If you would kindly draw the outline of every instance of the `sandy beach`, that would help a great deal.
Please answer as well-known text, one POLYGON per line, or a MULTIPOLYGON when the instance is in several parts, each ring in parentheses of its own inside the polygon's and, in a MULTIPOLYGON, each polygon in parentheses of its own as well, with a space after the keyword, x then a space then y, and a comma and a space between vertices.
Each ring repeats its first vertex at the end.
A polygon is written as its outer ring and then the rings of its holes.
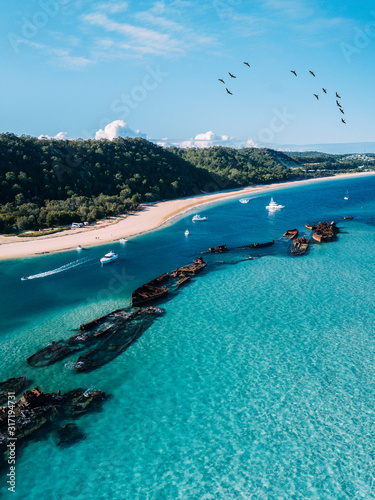
POLYGON ((84 247, 96 246, 123 238, 130 238, 156 229, 172 219, 187 211, 200 206, 226 200, 232 198, 240 198, 261 191, 268 191, 276 189, 335 179, 375 175, 375 171, 350 174, 341 174, 337 176, 274 184, 256 186, 230 191, 219 192, 180 199, 160 202, 153 204, 144 205, 142 210, 133 214, 113 218, 82 228, 71 229, 49 235, 29 238, 25 237, 20 238, 16 236, 0 236, 0 260, 28 257, 55 252, 59 252, 73 249, 80 245, 84 247))

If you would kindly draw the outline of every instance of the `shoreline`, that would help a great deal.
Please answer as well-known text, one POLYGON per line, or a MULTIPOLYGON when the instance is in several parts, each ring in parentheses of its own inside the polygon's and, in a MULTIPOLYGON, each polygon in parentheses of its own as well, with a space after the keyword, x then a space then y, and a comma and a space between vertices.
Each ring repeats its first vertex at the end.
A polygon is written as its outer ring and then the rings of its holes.
POLYGON ((206 205, 260 192, 265 192, 276 189, 332 180, 375 175, 375 171, 349 174, 338 174, 334 176, 254 186, 235 190, 212 193, 142 205, 143 209, 138 212, 113 218, 103 221, 98 221, 95 225, 82 228, 65 230, 61 232, 44 236, 20 238, 16 236, 0 236, 0 261, 5 260, 28 257, 73 250, 80 244, 83 248, 97 246, 119 240, 121 238, 130 238, 156 230, 173 219, 194 208, 206 205))

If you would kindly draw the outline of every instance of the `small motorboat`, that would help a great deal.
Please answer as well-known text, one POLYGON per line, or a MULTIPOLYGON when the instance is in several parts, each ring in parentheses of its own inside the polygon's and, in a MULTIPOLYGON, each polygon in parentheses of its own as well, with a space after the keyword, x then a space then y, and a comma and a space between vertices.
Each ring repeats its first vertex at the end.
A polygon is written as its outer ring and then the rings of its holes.
POLYGON ((271 196, 271 200, 268 206, 266 206, 266 209, 270 211, 280 210, 281 209, 285 208, 285 206, 278 204, 274 201, 272 197, 271 196))
POLYGON ((122 244, 126 243, 127 239, 123 238, 120 238, 119 242, 122 244))
POLYGON ((106 264, 111 262, 117 259, 118 258, 118 254, 116 254, 112 251, 106 254, 105 255, 105 256, 100 259, 100 261, 102 264, 106 264))
POLYGON ((77 251, 82 250, 82 246, 81 245, 77 245, 76 250, 79 250, 77 251))
POLYGON ((207 217, 203 217, 198 214, 195 214, 192 219, 193 222, 198 221, 203 221, 207 220, 207 217))
POLYGON ((29 278, 25 276, 21 278, 22 281, 30 279, 29 278))
POLYGON ((247 198, 241 198, 239 201, 240 203, 245 204, 249 202, 250 200, 247 198))
POLYGON ((184 234, 186 235, 184 236, 188 236, 190 234, 188 230, 186 230, 184 234))

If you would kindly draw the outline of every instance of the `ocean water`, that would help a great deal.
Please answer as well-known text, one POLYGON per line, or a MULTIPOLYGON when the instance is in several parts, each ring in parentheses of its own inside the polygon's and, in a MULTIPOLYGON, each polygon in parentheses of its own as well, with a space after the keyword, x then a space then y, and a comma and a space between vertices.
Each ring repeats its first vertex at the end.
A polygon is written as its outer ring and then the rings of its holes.
POLYGON ((100 412, 88 414, 75 421, 87 438, 68 448, 57 447, 54 433, 30 443, 17 455, 16 494, 7 492, 5 478, 0 478, 0 496, 23 499, 127 499, 131 500, 194 499, 325 499, 375 499, 375 407, 375 316, 373 302, 375 287, 374 251, 375 243, 375 176, 364 178, 343 179, 256 193, 246 205, 235 200, 199 208, 199 214, 208 216, 207 222, 193 223, 190 212, 157 231, 128 241, 84 250, 0 263, 1 300, 0 381, 13 376, 26 376, 45 391, 69 390, 74 388, 99 389, 111 395, 100 412), (323 245, 314 244, 304 257, 291 257, 286 242, 278 241, 270 248, 206 256, 208 266, 200 276, 160 305, 166 312, 128 350, 112 362, 88 374, 76 374, 71 366, 77 355, 49 367, 34 370, 26 364, 26 358, 52 341, 69 337, 79 324, 119 307, 129 307, 131 292, 139 285, 192 260, 208 247, 225 244, 229 247, 279 239, 286 230, 297 227, 307 235, 304 224, 336 219, 341 231, 336 241, 323 245), (99 258, 111 249, 119 253, 119 260, 101 268, 99 258), (286 208, 269 216, 265 208, 271 196, 286 208), (354 215, 354 220, 342 221, 344 215, 354 215), (22 282, 21 276, 37 276, 22 282))

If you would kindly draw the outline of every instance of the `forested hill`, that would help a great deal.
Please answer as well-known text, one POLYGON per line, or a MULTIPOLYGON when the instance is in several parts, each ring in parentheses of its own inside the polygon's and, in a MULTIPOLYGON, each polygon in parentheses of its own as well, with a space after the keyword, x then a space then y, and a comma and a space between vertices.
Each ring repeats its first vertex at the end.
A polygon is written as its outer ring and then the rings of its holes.
POLYGON ((165 149, 143 139, 119 138, 112 141, 98 140, 40 140, 26 136, 18 137, 12 134, 0 134, 0 232, 9 232, 68 224, 74 221, 92 221, 106 216, 117 215, 137 208, 139 202, 155 201, 244 186, 254 183, 266 183, 298 178, 307 175, 298 168, 298 163, 285 154, 265 149, 236 149, 217 147, 202 150, 169 148, 165 149))
POLYGON ((225 147, 213 147, 204 149, 194 149, 168 148, 172 153, 188 161, 198 167, 206 169, 219 175, 233 186, 243 186, 255 183, 264 183, 275 182, 295 178, 301 176, 301 171, 296 172, 291 169, 300 168, 300 163, 281 152, 263 148, 248 148, 236 149, 225 147))
POLYGON ((40 140, 29 137, 20 137, 10 134, 1 134, 0 139, 0 232, 9 231, 14 224, 20 229, 67 224, 73 221, 93 220, 126 212, 137 207, 139 201, 151 201, 174 198, 194 194, 199 194, 204 187, 213 190, 212 177, 206 170, 197 168, 185 160, 144 139, 116 139, 112 141, 79 140, 75 141, 40 140))

